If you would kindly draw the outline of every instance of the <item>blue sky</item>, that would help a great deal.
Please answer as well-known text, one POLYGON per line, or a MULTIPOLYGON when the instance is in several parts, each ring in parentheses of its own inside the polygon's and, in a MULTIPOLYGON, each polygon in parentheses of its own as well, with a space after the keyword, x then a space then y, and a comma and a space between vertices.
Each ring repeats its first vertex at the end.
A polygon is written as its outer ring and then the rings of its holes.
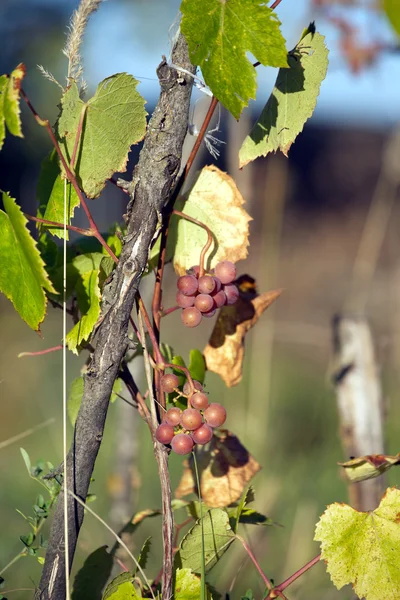
MULTIPOLYGON (((103 78, 116 72, 127 71, 137 77, 149 77, 141 81, 140 90, 151 106, 158 94, 158 84, 155 78, 155 69, 159 62, 162 54, 168 55, 169 49, 168 28, 175 18, 180 4, 179 0, 135 0, 131 1, 107 0, 90 22, 85 42, 84 58, 88 82, 93 87, 103 78)), ((325 36, 327 45, 330 50, 330 64, 327 77, 322 86, 314 119, 331 121, 338 124, 349 123, 365 124, 371 126, 388 126, 398 121, 400 114, 400 53, 386 54, 373 66, 359 75, 353 75, 348 69, 336 48, 338 37, 336 29, 325 20, 312 13, 309 0, 283 0, 278 10, 283 32, 290 48, 294 46, 302 30, 312 20, 316 19, 317 30, 325 36)), ((350 14, 360 31, 360 36, 365 39, 376 39, 383 39, 394 42, 394 37, 385 19, 355 8, 350 14)), ((276 76, 275 69, 259 68, 259 89, 256 105, 260 108, 266 101, 276 76)))

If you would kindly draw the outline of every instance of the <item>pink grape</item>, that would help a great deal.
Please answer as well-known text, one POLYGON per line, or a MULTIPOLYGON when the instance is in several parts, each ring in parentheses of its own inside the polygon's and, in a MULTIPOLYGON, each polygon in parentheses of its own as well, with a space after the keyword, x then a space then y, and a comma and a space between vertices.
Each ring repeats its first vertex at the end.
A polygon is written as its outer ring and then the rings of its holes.
POLYGON ((211 309, 211 310, 204 313, 202 313, 203 317, 207 318, 211 318, 215 315, 216 311, 216 308, 211 309))
POLYGON ((181 308, 188 308, 193 306, 195 301, 195 296, 193 295, 189 296, 185 296, 182 292, 178 290, 176 294, 176 301, 177 305, 181 308))
POLYGON ((167 393, 171 393, 175 390, 173 389, 176 388, 179 386, 179 380, 178 378, 175 374, 169 373, 162 376, 160 381, 160 385, 162 390, 167 393))
POLYGON ((207 423, 209 425, 212 427, 220 427, 225 422, 226 418, 226 409, 221 405, 217 403, 211 403, 208 407, 204 412, 204 416, 207 423))
POLYGON ((178 290, 182 292, 183 295, 188 296, 195 294, 198 290, 198 282, 195 276, 191 275, 185 275, 178 278, 177 283, 178 290))
POLYGON ((216 265, 215 270, 215 274, 220 280, 224 284, 228 284, 232 282, 236 277, 236 268, 234 264, 230 261, 222 261, 216 265))
POLYGON ((194 442, 190 435, 181 433, 179 433, 173 437, 171 442, 172 450, 176 453, 180 455, 184 455, 190 453, 193 448, 194 442))
POLYGON ((190 398, 190 403, 192 407, 199 410, 203 410, 207 408, 209 404, 208 399, 208 395, 203 392, 195 392, 190 398))
POLYGON ((196 327, 200 324, 202 316, 200 311, 195 307, 190 307, 182 310, 181 317, 183 324, 188 327, 196 327))
POLYGON ((228 285, 224 285, 223 290, 225 292, 227 300, 225 304, 230 305, 235 304, 237 300, 239 297, 239 291, 238 289, 235 285, 232 284, 228 285))
POLYGON ((203 420, 202 416, 200 412, 194 408, 187 408, 182 413, 180 422, 183 427, 188 430, 194 430, 201 426, 203 420))
MULTIPOLYGON (((186 396, 187 395, 191 392, 191 387, 189 381, 186 381, 183 387, 183 392, 186 396)), ((199 381, 195 380, 193 380, 193 385, 196 391, 203 391, 203 387, 201 383, 199 381)))
POLYGON ((202 293, 195 297, 195 306, 200 312, 204 313, 209 311, 213 309, 214 304, 214 300, 213 299, 210 295, 202 293))
POLYGON ((182 412, 178 407, 172 407, 166 411, 164 418, 165 422, 172 426, 176 426, 180 424, 180 423, 182 412))
POLYGON ((195 430, 191 433, 191 436, 194 442, 197 444, 203 445, 208 443, 211 439, 213 435, 213 430, 209 425, 205 424, 202 425, 202 426, 195 430))
POLYGON ((155 434, 156 439, 161 443, 166 444, 164 445, 170 444, 174 436, 174 427, 171 425, 167 423, 161 423, 157 428, 155 434))
POLYGON ((202 294, 210 294, 214 290, 216 286, 215 281, 213 277, 208 275, 204 275, 198 279, 198 289, 201 295, 202 294))
POLYGON ((214 276, 213 278, 215 282, 215 287, 213 291, 212 295, 214 295, 220 291, 222 286, 222 284, 221 282, 218 278, 214 276))
POLYGON ((227 301, 227 297, 224 291, 221 289, 219 292, 212 296, 216 307, 219 308, 223 306, 227 301))
POLYGON ((198 265, 191 267, 188 271, 187 269, 187 273, 196 277, 196 278, 200 278, 199 277, 200 268, 199 265, 198 265))

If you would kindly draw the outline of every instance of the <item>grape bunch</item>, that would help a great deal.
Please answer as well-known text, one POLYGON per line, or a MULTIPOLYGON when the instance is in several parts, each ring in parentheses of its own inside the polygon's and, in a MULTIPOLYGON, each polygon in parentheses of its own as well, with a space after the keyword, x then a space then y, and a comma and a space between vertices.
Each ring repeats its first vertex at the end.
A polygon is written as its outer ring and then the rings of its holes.
MULTIPOLYGON (((193 381, 194 393, 188 381, 184 384, 182 394, 188 398, 188 406, 184 411, 174 405, 164 413, 163 421, 156 429, 155 436, 158 441, 166 445, 171 445, 173 451, 178 454, 183 455, 190 453, 196 444, 203 445, 208 443, 213 435, 213 429, 222 426, 226 419, 226 409, 218 403, 209 403, 207 394, 203 391, 203 386, 197 381, 193 381)), ((161 387, 165 393, 176 392, 179 385, 179 378, 173 374, 166 374, 161 379, 161 387)))
POLYGON ((231 305, 235 303, 239 296, 239 291, 236 285, 232 283, 236 277, 236 267, 231 261, 222 261, 216 265, 215 270, 200 276, 200 266, 195 266, 188 270, 186 275, 181 276, 177 281, 178 290, 176 296, 177 305, 182 308, 181 317, 183 324, 188 327, 195 327, 199 325, 203 317, 209 318, 214 316, 217 309, 225 305, 231 305))

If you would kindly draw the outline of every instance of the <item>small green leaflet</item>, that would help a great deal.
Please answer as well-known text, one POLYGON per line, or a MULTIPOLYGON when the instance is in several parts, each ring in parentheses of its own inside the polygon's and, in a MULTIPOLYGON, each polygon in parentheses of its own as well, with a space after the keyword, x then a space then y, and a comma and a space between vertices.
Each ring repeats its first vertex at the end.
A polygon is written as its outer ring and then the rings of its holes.
POLYGON ((102 600, 141 600, 142 596, 139 594, 134 586, 134 576, 128 572, 123 572, 112 580, 107 586, 102 597, 102 600))
POLYGON ((99 270, 101 261, 104 257, 101 253, 92 253, 75 257, 72 262, 72 267, 77 273, 75 284, 78 305, 82 316, 78 323, 70 330, 66 337, 66 343, 70 351, 78 354, 81 343, 88 340, 92 332, 100 314, 99 270))
POLYGON ((19 104, 21 83, 26 73, 26 68, 21 62, 9 76, 5 75, 0 76, 0 151, 3 145, 5 137, 5 126, 7 125, 8 131, 13 135, 19 137, 23 137, 20 117, 20 108, 19 104))
POLYGON ((266 66, 279 67, 287 67, 287 52, 284 39, 279 29, 280 23, 273 11, 261 0, 183 0, 181 4, 182 19, 181 29, 187 41, 192 62, 200 66, 206 83, 210 88, 217 99, 238 119, 243 109, 256 94, 256 71, 246 54, 250 51, 260 63, 266 66))
MULTIPOLYGON (((175 576, 174 600, 199 600, 201 592, 201 582, 199 577, 192 573, 191 569, 181 569, 177 568, 175 576)), ((212 595, 206 586, 206 600, 212 600, 212 595)))
MULTIPOLYGON (((37 197, 39 205, 38 216, 46 220, 63 223, 64 217, 64 186, 66 186, 67 213, 68 217, 67 224, 69 224, 73 216, 75 208, 79 205, 80 201, 72 185, 61 178, 60 169, 57 154, 54 149, 47 158, 43 160, 37 188, 37 197)), ((62 239, 64 238, 64 232, 62 228, 48 227, 48 231, 52 234, 62 239)), ((70 239, 67 230, 66 240, 70 239)))
POLYGON ((308 32, 288 55, 289 68, 280 70, 272 93, 260 116, 249 135, 245 139, 239 152, 239 164, 240 168, 259 157, 264 156, 279 149, 287 156, 289 149, 299 133, 303 130, 304 124, 314 111, 321 84, 326 75, 328 64, 328 51, 325 45, 323 36, 312 30, 310 25, 308 32))
MULTIPOLYGON (((212 569, 234 540, 235 535, 230 526, 229 522, 229 518, 225 510, 217 508, 208 511, 203 518, 204 535, 205 561, 205 569, 206 573, 212 569)), ((202 535, 201 522, 197 521, 193 527, 185 536, 181 542, 178 560, 180 560, 182 568, 190 568, 196 573, 201 573, 202 548, 201 537, 202 535)))
POLYGON ((400 6, 398 0, 383 0, 383 7, 386 14, 393 28, 399 37, 400 35, 400 6))
POLYGON ((370 512, 358 512, 348 505, 336 503, 328 506, 317 525, 314 540, 321 542, 321 557, 327 564, 327 569, 335 586, 340 589, 347 584, 351 584, 359 598, 370 600, 398 600, 400 596, 400 572, 399 567, 400 545, 400 489, 389 488, 383 497, 378 508, 370 512))
POLYGON ((0 291, 11 301, 23 320, 33 329, 37 331, 45 316, 47 302, 44 290, 56 293, 45 271, 45 265, 37 248, 36 242, 31 236, 26 226, 27 220, 13 198, 7 193, 3 192, 2 198, 5 211, 0 210, 0 261, 2 266, 0 270, 0 291))
POLYGON ((125 172, 130 147, 143 139, 146 129, 146 112, 144 108, 145 101, 136 89, 138 81, 126 73, 120 73, 107 78, 99 84, 94 96, 86 102, 80 100, 78 87, 75 82, 71 82, 70 86, 62 98, 60 115, 56 127, 58 139, 68 162, 71 158, 81 117, 84 116, 81 138, 76 158, 75 171, 81 187, 87 196, 94 198, 99 196, 107 180, 116 172, 125 172))

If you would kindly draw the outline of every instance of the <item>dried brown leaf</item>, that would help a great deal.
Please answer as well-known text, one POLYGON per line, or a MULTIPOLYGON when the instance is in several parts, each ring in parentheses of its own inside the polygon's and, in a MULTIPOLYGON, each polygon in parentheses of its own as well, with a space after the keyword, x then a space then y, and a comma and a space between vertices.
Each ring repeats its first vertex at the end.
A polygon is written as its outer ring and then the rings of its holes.
POLYGON ((281 294, 283 290, 279 289, 264 293, 251 299, 242 294, 233 306, 225 306, 221 310, 209 341, 203 353, 206 361, 207 369, 220 375, 228 387, 236 385, 241 381, 244 356, 244 343, 247 332, 255 325, 262 314, 281 294))
MULTIPOLYGON (((199 474, 202 501, 208 506, 213 508, 229 506, 240 498, 248 483, 261 468, 259 464, 241 443, 237 437, 227 430, 221 430, 218 436, 214 435, 210 443, 202 447, 196 446, 196 457, 199 474)), ((192 493, 197 493, 192 456, 184 465, 184 471, 176 492, 176 497, 180 498, 192 493)))

